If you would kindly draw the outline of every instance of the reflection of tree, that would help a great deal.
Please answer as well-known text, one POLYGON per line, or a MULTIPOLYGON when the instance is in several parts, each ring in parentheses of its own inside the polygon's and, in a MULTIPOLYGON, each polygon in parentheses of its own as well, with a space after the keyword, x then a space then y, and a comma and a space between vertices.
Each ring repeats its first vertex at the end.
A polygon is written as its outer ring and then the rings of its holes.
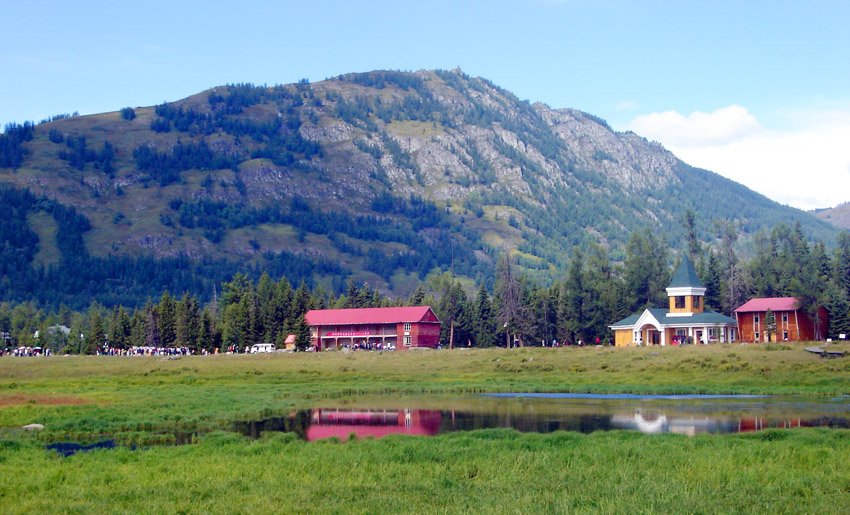
POLYGON ((259 438, 263 432, 273 431, 278 432, 290 432, 294 433, 303 440, 307 440, 307 431, 311 424, 312 420, 310 410, 299 410, 291 415, 282 417, 274 417, 266 419, 253 421, 235 421, 233 427, 233 431, 252 438, 259 438))

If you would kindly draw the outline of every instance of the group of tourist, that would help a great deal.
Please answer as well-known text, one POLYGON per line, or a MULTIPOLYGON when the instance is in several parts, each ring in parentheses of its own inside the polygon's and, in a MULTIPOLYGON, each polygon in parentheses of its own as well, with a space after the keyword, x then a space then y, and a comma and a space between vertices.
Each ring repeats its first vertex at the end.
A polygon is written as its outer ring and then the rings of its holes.
POLYGON ((371 351, 375 350, 379 351, 388 350, 395 350, 395 346, 391 344, 385 345, 381 343, 375 343, 363 342, 365 343, 344 344, 340 346, 343 349, 352 350, 350 351, 359 350, 367 350, 371 351))
POLYGON ((51 356, 51 349, 43 349, 40 347, 19 347, 11 350, 7 349, 5 351, 0 347, 0 358, 5 354, 10 354, 15 357, 34 356, 51 356))
POLYGON ((195 354, 194 350, 187 347, 165 347, 143 346, 134 346, 128 349, 121 349, 113 347, 105 347, 96 351, 96 355, 117 356, 186 356, 195 354))

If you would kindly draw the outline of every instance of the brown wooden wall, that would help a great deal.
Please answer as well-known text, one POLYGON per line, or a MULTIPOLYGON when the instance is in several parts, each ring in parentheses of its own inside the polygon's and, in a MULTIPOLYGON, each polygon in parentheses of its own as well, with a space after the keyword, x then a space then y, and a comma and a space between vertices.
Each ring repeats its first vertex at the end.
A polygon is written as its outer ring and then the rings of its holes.
MULTIPOLYGON (((776 323, 776 333, 773 341, 783 341, 784 331, 788 330, 788 341, 814 341, 816 338, 814 321, 809 318, 805 311, 798 310, 794 311, 780 311, 774 312, 776 323), (788 320, 785 324, 782 319, 783 314, 788 314, 788 320)), ((759 331, 759 342, 766 342, 766 311, 760 312, 737 313, 739 336, 740 341, 747 342, 755 342, 755 330, 759 331), (759 316, 760 321, 757 328, 754 324, 755 315, 759 316)), ((824 308, 819 308, 820 324, 819 335, 821 339, 825 336, 827 327, 828 315, 824 308)))

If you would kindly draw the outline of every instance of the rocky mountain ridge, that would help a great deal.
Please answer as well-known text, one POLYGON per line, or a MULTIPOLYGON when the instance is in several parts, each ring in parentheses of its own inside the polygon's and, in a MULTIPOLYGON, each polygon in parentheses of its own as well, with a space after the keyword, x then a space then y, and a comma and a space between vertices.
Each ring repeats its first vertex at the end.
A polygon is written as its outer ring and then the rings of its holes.
MULTIPOLYGON (((340 264, 345 278, 369 282, 389 291, 403 292, 428 273, 451 267, 460 275, 481 279, 501 252, 509 249, 529 272, 543 276, 564 270, 573 245, 603 244, 617 260, 631 232, 649 227, 678 247, 682 234, 681 221, 685 210, 695 211, 700 237, 713 242, 713 220, 735 222, 745 241, 756 231, 780 223, 801 223, 808 236, 832 242, 837 230, 809 214, 776 203, 716 174, 688 166, 662 147, 635 134, 615 132, 601 119, 574 109, 556 109, 523 101, 485 79, 469 77, 459 70, 408 73, 380 71, 345 75, 321 82, 259 87, 243 84, 217 87, 173 103, 89 116, 63 117, 34 126, 30 139, 21 144, 20 164, 0 169, 0 181, 76 208, 92 222, 84 237, 86 250, 94 256, 141 255, 234 260, 260 266, 281 252, 340 264)), ((40 264, 57 263, 63 256, 45 237, 41 241, 40 264)), ((49 228, 32 225, 38 235, 49 235, 49 228)))

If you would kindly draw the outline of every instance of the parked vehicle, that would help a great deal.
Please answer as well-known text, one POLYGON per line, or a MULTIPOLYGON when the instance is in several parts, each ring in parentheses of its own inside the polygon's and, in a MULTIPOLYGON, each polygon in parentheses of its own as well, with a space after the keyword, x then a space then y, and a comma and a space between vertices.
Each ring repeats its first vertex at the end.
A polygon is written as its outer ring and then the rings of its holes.
POLYGON ((261 344, 256 344, 251 347, 250 352, 251 354, 258 353, 271 353, 275 352, 275 345, 271 343, 259 343, 261 344))

